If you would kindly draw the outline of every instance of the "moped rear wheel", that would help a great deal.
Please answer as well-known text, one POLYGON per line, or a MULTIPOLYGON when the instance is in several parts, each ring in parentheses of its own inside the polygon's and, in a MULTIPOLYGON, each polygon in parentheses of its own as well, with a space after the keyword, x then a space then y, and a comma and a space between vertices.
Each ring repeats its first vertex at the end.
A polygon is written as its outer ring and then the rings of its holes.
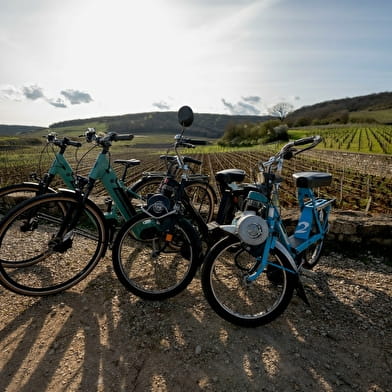
MULTIPOLYGON (((322 253, 324 242, 323 238, 313 244, 300 255, 302 258, 302 267, 306 269, 311 269, 315 267, 318 263, 320 259, 322 253)), ((324 235, 328 232, 328 220, 327 222, 328 217, 326 213, 322 210, 318 210, 318 216, 324 235)))

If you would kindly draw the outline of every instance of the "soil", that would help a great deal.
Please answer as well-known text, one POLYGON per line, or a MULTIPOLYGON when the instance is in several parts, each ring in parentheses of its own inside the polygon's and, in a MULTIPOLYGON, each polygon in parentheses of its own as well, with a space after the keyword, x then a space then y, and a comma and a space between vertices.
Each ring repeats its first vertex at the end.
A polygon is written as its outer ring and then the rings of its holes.
POLYGON ((0 288, 1 301, 0 318, 0 391, 226 391, 364 391, 383 392, 392 391, 392 267, 369 255, 361 259, 350 259, 334 253, 324 257, 311 275, 306 277, 305 286, 310 306, 295 296, 283 315, 268 325, 252 329, 237 327, 219 318, 209 307, 203 296, 198 275, 185 292, 165 302, 146 302, 127 292, 116 279, 111 266, 109 253, 88 278, 69 291, 51 297, 35 298, 19 296, 0 288))

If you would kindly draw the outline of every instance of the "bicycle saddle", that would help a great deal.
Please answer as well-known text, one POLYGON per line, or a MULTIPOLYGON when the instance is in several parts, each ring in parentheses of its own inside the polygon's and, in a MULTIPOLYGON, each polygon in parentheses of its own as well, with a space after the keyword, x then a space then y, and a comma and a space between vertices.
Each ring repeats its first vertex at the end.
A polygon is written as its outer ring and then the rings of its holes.
POLYGON ((296 180, 296 186, 300 188, 312 188, 331 185, 332 179, 332 175, 328 173, 322 172, 300 172, 298 173, 294 173, 293 176, 294 180, 296 180))
POLYGON ((125 160, 117 159, 119 160, 115 160, 114 163, 118 163, 123 165, 127 167, 135 166, 140 164, 140 160, 134 159, 125 160))

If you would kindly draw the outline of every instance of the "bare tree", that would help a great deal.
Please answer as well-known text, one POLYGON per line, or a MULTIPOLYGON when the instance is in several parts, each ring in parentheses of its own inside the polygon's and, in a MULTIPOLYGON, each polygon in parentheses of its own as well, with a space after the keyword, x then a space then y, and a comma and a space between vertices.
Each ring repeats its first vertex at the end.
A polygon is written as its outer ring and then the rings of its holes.
POLYGON ((293 111, 294 107, 293 105, 287 102, 280 102, 268 109, 269 114, 275 117, 279 117, 281 121, 282 120, 291 112, 293 111))

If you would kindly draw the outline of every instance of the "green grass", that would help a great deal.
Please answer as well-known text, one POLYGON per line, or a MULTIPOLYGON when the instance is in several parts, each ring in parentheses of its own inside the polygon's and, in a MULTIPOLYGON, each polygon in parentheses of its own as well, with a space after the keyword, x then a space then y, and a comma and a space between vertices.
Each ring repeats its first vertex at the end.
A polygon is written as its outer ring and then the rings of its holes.
POLYGON ((392 109, 386 109, 382 110, 366 110, 355 112, 350 112, 350 119, 356 120, 357 119, 373 119, 378 122, 383 124, 392 123, 392 109))

